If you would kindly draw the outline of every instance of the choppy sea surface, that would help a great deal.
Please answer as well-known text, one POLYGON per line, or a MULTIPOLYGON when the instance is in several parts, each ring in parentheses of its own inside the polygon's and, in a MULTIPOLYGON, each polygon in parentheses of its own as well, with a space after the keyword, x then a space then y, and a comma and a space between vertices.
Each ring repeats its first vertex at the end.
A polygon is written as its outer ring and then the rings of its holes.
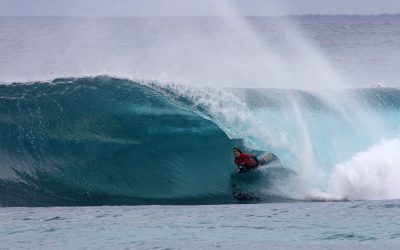
POLYGON ((35 249, 49 247, 56 249, 88 249, 101 248, 124 249, 207 249, 211 248, 228 249, 398 249, 400 245, 399 200, 385 201, 321 202, 284 203, 240 205, 176 206, 126 206, 23 208, 0 208, 0 214, 2 226, 0 230, 2 241, 1 249, 35 249))

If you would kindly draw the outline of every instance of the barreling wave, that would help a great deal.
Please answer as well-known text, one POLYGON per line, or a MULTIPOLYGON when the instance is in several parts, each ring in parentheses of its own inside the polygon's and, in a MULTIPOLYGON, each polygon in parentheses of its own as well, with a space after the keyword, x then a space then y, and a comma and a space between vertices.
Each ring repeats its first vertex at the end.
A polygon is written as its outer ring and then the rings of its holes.
MULTIPOLYGON (((50 82, 17 83, 0 85, 0 204, 4 206, 95 205, 132 204, 212 204, 244 202, 262 202, 298 199, 313 199, 311 190, 318 188, 320 197, 340 199, 360 197, 342 188, 353 184, 341 170, 339 175, 336 165, 350 160, 356 154, 366 150, 380 139, 397 136, 399 125, 400 91, 396 89, 367 89, 354 91, 350 94, 339 94, 336 102, 308 92, 291 90, 198 90, 178 85, 141 84, 129 80, 100 76, 94 77, 56 79, 50 82), (231 149, 235 146, 246 146, 248 150, 273 151, 290 170, 286 170, 280 166, 272 170, 240 175, 231 174, 234 170, 231 149), (305 177, 322 180, 325 184, 311 182, 305 177), (374 125, 359 124, 364 119, 374 125), (378 128, 385 128, 384 132, 372 130, 378 128), (293 179, 293 170, 300 176, 293 179), (334 171, 334 180, 328 181, 334 171), (350 141, 346 147, 340 147, 350 141)), ((398 194, 391 188, 391 198, 398 194)))

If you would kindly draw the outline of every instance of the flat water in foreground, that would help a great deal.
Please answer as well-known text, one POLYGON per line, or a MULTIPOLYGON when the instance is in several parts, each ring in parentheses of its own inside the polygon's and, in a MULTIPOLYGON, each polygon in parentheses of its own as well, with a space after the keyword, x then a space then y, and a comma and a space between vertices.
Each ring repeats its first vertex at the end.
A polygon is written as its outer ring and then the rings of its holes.
POLYGON ((80 248, 137 249, 202 249, 211 248, 234 249, 303 249, 400 249, 400 201, 385 201, 325 202, 284 203, 240 205, 178 206, 113 206, 91 207, 52 207, 42 208, 8 207, 0 208, 0 229, 1 249, 41 248, 72 249, 80 248))

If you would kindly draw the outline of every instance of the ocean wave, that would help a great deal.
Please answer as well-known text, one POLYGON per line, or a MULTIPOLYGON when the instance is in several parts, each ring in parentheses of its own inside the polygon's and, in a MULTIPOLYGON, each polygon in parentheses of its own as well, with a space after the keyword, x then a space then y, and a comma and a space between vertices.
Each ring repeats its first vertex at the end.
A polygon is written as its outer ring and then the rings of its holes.
MULTIPOLYGON (((348 161, 356 154, 364 151, 383 138, 392 138, 399 133, 400 90, 387 88, 334 91, 328 95, 297 90, 259 89, 221 89, 197 88, 174 84, 140 83, 125 79, 100 76, 96 77, 64 78, 46 82, 0 84, 0 204, 7 206, 85 205, 140 204, 212 204, 244 202, 264 202, 288 200, 312 200, 317 189, 330 199, 336 195, 329 192, 329 182, 336 165, 348 161), (273 173, 263 169, 254 174, 235 176, 231 150, 235 146, 240 146, 254 153, 273 152, 278 155, 282 163, 279 169, 273 173)), ((391 197, 400 198, 400 194, 391 193, 391 197)))

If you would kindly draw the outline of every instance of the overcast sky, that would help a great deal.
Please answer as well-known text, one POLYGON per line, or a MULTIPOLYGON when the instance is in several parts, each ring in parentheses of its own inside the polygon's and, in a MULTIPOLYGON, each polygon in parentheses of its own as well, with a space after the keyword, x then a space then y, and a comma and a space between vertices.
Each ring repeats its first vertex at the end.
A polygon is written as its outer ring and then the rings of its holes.
MULTIPOLYGON (((221 15, 221 9, 214 4, 225 0, 0 0, 0 15, 3 16, 215 16, 221 15)), ((394 13, 400 13, 400 0, 231 0, 236 9, 243 15, 254 15, 263 16, 267 15, 308 14, 371 14, 394 13)))

